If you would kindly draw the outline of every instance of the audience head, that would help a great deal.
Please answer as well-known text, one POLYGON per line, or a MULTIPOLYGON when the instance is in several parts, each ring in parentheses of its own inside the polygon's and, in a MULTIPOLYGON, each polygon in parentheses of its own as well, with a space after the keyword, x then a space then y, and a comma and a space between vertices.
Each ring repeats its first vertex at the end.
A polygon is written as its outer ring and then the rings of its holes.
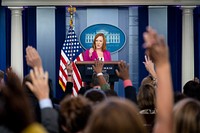
POLYGON ((101 103, 97 105, 90 118, 87 126, 85 130, 85 133, 129 133, 133 132, 138 133, 146 133, 146 131, 144 127, 143 126, 143 121, 141 117, 138 113, 138 110, 136 106, 132 102, 125 99, 121 99, 112 97, 113 98, 109 98, 101 103))
POLYGON ((92 108, 91 104, 88 99, 80 95, 76 97, 67 96, 61 101, 60 105, 61 125, 63 130, 68 133, 75 133, 79 131, 82 131, 85 127, 90 115, 92 112, 92 108))
POLYGON ((104 90, 104 92, 106 95, 106 97, 114 97, 112 96, 117 97, 118 97, 118 95, 114 90, 110 89, 106 90, 104 90))
POLYGON ((174 95, 174 102, 175 104, 185 98, 186 98, 188 97, 184 94, 180 92, 175 92, 174 95))
POLYGON ((96 34, 96 35, 93 42, 92 48, 95 50, 96 50, 96 41, 98 37, 102 37, 103 39, 102 51, 105 51, 106 49, 106 39, 104 34, 103 33, 100 33, 96 34))
POLYGON ((156 99, 155 88, 150 84, 143 84, 145 85, 141 85, 139 89, 139 91, 137 96, 138 106, 140 110, 149 109, 155 109, 155 103, 156 99))
POLYGON ((200 101, 200 84, 197 82, 193 80, 190 81, 189 81, 184 85, 183 89, 183 93, 187 96, 191 98, 194 98, 200 101))
POLYGON ((190 98, 186 98, 177 103, 174 107, 174 133, 199 133, 200 131, 200 105, 199 101, 190 98))
POLYGON ((103 91, 99 89, 90 89, 86 91, 84 95, 84 96, 94 103, 97 103, 102 101, 106 99, 106 95, 105 95, 104 91, 103 91))
POLYGON ((3 113, 3 117, 0 118, 0 123, 4 125, 10 130, 14 132, 20 132, 26 128, 28 126, 34 122, 34 119, 32 115, 31 110, 32 109, 24 92, 22 88, 21 82, 19 78, 12 70, 8 69, 7 74, 5 85, 2 89, 1 96, 0 115, 1 117, 3 113))
POLYGON ((157 83, 155 79, 150 75, 147 76, 142 80, 141 85, 148 84, 150 84, 155 87, 157 86, 157 83))

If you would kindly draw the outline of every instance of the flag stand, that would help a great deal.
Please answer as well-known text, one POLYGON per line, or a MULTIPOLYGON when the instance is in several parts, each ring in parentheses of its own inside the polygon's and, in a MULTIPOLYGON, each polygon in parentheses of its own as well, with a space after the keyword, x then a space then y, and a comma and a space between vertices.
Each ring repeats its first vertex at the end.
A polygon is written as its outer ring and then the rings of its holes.
POLYGON ((61 50, 60 64, 59 75, 59 83, 64 91, 66 91, 68 90, 66 85, 68 80, 68 74, 66 70, 66 64, 71 63, 72 63, 73 70, 72 74, 73 82, 73 95, 76 96, 77 96, 79 90, 82 86, 83 84, 81 76, 79 71, 74 62, 79 61, 83 61, 83 57, 82 52, 83 50, 75 33, 74 29, 73 20, 73 16, 76 11, 76 8, 71 6, 67 8, 67 12, 68 11, 70 15, 69 28, 66 38, 63 44, 63 46, 61 50))

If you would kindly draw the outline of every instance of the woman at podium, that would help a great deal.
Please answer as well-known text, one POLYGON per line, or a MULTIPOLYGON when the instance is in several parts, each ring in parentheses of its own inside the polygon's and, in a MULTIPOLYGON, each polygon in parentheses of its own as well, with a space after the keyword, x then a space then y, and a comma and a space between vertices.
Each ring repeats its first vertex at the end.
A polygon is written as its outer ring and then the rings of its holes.
POLYGON ((111 55, 109 51, 107 50, 106 49, 106 39, 103 33, 99 33, 95 36, 92 46, 92 48, 88 49, 84 52, 84 61, 92 61, 96 60, 107 61, 111 61, 111 55))

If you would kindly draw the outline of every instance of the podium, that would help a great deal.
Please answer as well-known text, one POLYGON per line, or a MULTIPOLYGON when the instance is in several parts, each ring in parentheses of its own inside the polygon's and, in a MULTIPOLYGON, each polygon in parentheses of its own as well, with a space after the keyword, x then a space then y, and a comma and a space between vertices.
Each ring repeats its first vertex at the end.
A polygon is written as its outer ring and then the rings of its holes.
MULTIPOLYGON (((86 82, 91 82, 92 80, 92 76, 94 72, 93 68, 91 68, 93 67, 91 66, 95 64, 95 61, 76 61, 75 63, 81 75, 82 79, 82 81, 88 83, 86 82)), ((119 80, 118 76, 116 74, 115 70, 119 68, 118 67, 119 61, 106 61, 108 62, 104 62, 104 67, 103 65, 102 73, 107 73, 109 76, 109 83, 114 84, 114 82, 119 80)))

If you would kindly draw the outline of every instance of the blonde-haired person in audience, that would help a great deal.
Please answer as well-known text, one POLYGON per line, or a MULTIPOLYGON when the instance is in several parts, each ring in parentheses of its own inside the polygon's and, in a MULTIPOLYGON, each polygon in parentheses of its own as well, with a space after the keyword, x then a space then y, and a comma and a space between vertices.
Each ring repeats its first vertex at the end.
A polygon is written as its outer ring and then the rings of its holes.
POLYGON ((143 121, 142 117, 138 114, 138 110, 136 105, 130 101, 125 99, 116 98, 112 97, 113 98, 108 98, 108 99, 102 102, 97 105, 90 118, 87 126, 84 132, 85 133, 133 133, 131 132, 140 133, 146 133, 146 129, 143 126, 143 121))
POLYGON ((199 101, 200 101, 200 85, 198 81, 197 82, 197 78, 195 82, 195 80, 191 80, 185 83, 185 85, 183 87, 183 94, 184 94, 188 97, 196 99, 199 101))
POLYGON ((174 132, 172 133, 200 133, 200 102, 194 99, 190 98, 185 98, 177 103, 174 107, 174 132))
POLYGON ((185 98, 177 103, 174 107, 174 126, 175 124, 174 132, 172 133, 200 133, 200 102, 194 99, 190 98, 185 98))
POLYGON ((141 83, 137 97, 138 106, 140 110, 140 114, 144 116, 145 120, 145 124, 144 125, 148 130, 149 133, 152 133, 155 121, 156 109, 156 95, 155 90, 157 86, 157 75, 154 66, 154 64, 148 55, 145 55, 145 61, 142 63, 144 64, 146 69, 149 73, 149 75, 144 78, 141 83))
POLYGON ((145 52, 155 64, 156 68, 157 81, 156 96, 156 109, 157 107, 156 121, 154 127, 154 133, 172 133, 173 131, 173 91, 171 75, 171 69, 170 65, 168 47, 164 40, 164 38, 156 33, 156 31, 150 27, 148 27, 146 32, 143 34, 144 40, 144 47, 146 50, 145 52))
POLYGON ((139 112, 143 117, 144 115, 145 121, 145 122, 144 126, 148 129, 149 133, 151 133, 153 131, 153 127, 155 122, 156 108, 156 100, 155 87, 150 84, 145 84, 140 86, 139 91, 137 97, 138 106, 140 110, 139 112))

